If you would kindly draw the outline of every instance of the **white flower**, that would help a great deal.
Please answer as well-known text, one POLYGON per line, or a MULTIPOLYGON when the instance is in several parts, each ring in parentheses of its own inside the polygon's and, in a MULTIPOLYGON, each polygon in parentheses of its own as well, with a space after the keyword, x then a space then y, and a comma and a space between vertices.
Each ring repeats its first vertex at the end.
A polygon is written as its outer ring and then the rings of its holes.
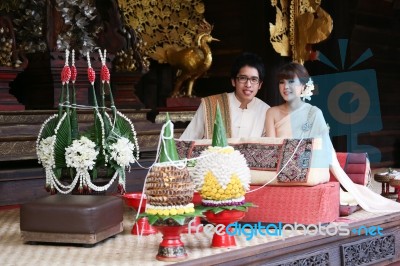
POLYGON ((312 79, 310 78, 306 84, 304 89, 300 96, 304 102, 306 99, 310 101, 313 94, 314 86, 312 79))
POLYGON ((40 162, 42 163, 45 168, 47 166, 52 167, 55 163, 53 153, 53 147, 55 139, 55 135, 54 135, 52 136, 51 136, 41 140, 39 144, 37 149, 37 153, 39 161, 40 162))
POLYGON ((118 139, 116 143, 114 143, 109 147, 110 151, 110 155, 112 159, 116 161, 119 166, 123 167, 128 167, 130 163, 134 163, 135 159, 133 153, 134 147, 133 143, 129 141, 130 140, 124 137, 122 137, 118 139))
POLYGON ((95 163, 96 158, 99 152, 95 150, 96 146, 94 142, 85 137, 81 137, 81 139, 73 141, 72 145, 66 148, 65 156, 66 162, 68 167, 71 167, 79 169, 87 169, 92 170, 95 163))

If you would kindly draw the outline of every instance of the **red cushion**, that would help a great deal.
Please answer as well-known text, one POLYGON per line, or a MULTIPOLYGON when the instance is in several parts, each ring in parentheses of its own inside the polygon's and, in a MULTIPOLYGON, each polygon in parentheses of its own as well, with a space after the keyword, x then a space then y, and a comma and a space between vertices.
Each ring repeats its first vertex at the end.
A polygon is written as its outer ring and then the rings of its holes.
POLYGON ((368 180, 369 168, 368 158, 366 153, 348 153, 346 166, 345 166, 344 170, 348 175, 353 182, 357 184, 363 185, 367 185, 368 180))
MULTIPOLYGON (((292 224, 296 222, 300 224, 309 224, 328 223, 336 220, 339 216, 339 182, 330 182, 310 187, 266 186, 256 191, 246 194, 246 202, 251 202, 259 207, 249 208, 248 212, 242 221, 247 222, 260 222, 277 223, 279 222, 292 224)), ((259 188, 261 186, 251 186, 251 190, 259 188)))
MULTIPOLYGON (((353 182, 362 185, 367 185, 368 181, 369 173, 370 169, 367 153, 355 153, 337 152, 336 154, 340 165, 353 182)), ((331 172, 330 174, 330 181, 337 181, 331 172)))
MULTIPOLYGON (((336 155, 340 165, 342 168, 343 170, 345 167, 347 159, 347 154, 349 153, 343 152, 337 152, 336 155)), ((330 174, 330 181, 333 182, 337 182, 337 180, 332 173, 331 171, 330 174)))
MULTIPOLYGON (((344 170, 353 182, 362 185, 367 185, 370 173, 370 167, 367 153, 343 153, 337 152, 337 157, 340 165, 344 170)), ((355 206, 350 206, 340 205, 340 216, 347 216, 360 209, 359 205, 355 206)), ((330 181, 336 181, 336 178, 331 174, 330 181)))

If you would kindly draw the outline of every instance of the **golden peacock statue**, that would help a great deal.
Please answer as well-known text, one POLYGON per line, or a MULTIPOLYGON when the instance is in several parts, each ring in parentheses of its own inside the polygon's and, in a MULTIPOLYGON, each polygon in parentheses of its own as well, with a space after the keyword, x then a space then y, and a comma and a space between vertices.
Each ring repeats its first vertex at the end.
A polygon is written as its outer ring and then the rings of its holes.
POLYGON ((176 79, 173 91, 171 96, 174 97, 184 96, 191 97, 193 96, 193 87, 195 80, 204 75, 210 67, 212 63, 212 54, 208 43, 212 41, 220 41, 211 36, 212 27, 204 20, 206 32, 198 34, 196 41, 197 46, 185 48, 180 50, 177 50, 173 48, 166 50, 165 55, 165 61, 169 64, 177 69, 176 79))

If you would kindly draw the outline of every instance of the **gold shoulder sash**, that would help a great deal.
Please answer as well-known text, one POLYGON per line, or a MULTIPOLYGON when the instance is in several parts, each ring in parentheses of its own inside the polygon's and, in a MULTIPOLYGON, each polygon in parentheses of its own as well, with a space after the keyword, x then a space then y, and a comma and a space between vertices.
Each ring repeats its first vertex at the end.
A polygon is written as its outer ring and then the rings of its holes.
POLYGON ((230 111, 228 97, 227 93, 223 93, 221 94, 213 95, 208 97, 202 98, 204 108, 205 118, 205 126, 206 124, 205 133, 206 134, 205 138, 210 139, 212 138, 215 118, 216 108, 218 102, 219 104, 227 136, 227 138, 231 138, 231 126, 230 111))

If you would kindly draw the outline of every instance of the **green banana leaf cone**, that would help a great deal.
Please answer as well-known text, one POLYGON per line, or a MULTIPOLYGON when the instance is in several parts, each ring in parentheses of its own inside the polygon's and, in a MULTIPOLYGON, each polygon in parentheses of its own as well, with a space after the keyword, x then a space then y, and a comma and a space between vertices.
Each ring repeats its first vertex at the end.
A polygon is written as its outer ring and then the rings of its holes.
POLYGON ((216 114, 215 119, 213 132, 212 145, 214 147, 224 147, 228 146, 227 138, 226 136, 226 132, 222 118, 220 108, 218 103, 216 109, 216 114))
POLYGON ((173 124, 170 120, 169 114, 167 112, 164 132, 162 137, 163 139, 161 147, 161 149, 159 161, 160 163, 178 161, 180 160, 174 138, 173 124))

